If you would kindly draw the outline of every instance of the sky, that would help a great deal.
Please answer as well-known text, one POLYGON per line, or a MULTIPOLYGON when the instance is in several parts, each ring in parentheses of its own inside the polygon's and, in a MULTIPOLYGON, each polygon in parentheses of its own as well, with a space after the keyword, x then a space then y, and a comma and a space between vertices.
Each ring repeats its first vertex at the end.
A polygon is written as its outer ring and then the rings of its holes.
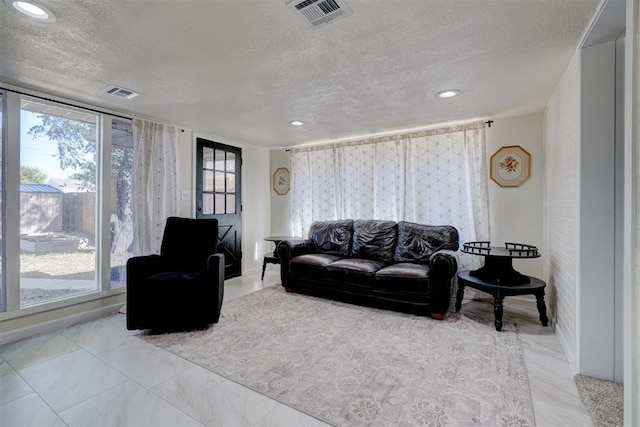
POLYGON ((27 133, 32 127, 40 124, 39 113, 35 113, 24 110, 21 110, 21 149, 20 153, 21 159, 21 166, 27 166, 36 167, 42 171, 47 175, 47 181, 52 178, 67 178, 71 175, 80 171, 73 169, 67 169, 63 171, 59 167, 59 161, 57 158, 58 150, 57 143, 43 136, 35 139, 27 133))

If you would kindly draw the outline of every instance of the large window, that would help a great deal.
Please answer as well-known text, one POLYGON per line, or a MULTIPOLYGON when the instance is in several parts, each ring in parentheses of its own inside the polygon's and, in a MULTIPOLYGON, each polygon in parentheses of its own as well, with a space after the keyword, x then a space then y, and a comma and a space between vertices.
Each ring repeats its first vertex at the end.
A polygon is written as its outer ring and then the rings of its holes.
POLYGON ((14 311, 45 304, 107 292, 124 284, 126 260, 130 257, 133 240, 131 190, 133 159, 133 140, 130 120, 6 91, 1 112, 6 114, 4 122, 5 129, 0 160, 2 168, 2 214, 4 229, 0 233, 2 252, 3 310, 14 311))
POLYGON ((65 297, 97 290, 96 269, 96 197, 97 179, 96 174, 97 156, 96 131, 98 127, 99 116, 26 99, 22 99, 20 117, 20 255, 20 307, 27 306, 65 297))

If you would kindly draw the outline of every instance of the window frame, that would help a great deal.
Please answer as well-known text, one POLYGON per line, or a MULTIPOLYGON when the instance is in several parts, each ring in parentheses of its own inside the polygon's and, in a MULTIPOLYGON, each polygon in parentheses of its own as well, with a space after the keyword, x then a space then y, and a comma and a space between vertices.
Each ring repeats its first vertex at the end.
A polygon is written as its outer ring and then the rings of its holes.
POLYGON ((3 161, 0 171, 2 175, 2 201, 3 253, 1 266, 2 270, 0 309, 0 321, 23 317, 119 295, 126 293, 126 286, 111 287, 110 262, 110 219, 112 124, 114 119, 132 121, 132 118, 84 104, 71 102, 63 98, 48 96, 38 92, 2 84, 0 88, 2 107, 3 161), (90 112, 98 116, 96 166, 96 236, 96 291, 40 303, 21 308, 20 303, 19 230, 19 205, 20 133, 20 120, 21 100, 31 98, 40 103, 48 103, 62 108, 84 112, 90 112))

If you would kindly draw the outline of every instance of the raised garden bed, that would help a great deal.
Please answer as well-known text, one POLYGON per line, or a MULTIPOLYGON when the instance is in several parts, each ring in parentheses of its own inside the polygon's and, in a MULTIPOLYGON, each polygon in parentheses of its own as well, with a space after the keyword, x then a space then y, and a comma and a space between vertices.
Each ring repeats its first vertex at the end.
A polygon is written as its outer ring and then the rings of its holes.
POLYGON ((51 234, 41 235, 22 236, 20 239, 20 249, 26 251, 33 253, 40 254, 55 252, 72 252, 77 250, 81 241, 82 240, 76 237, 59 234, 49 233, 51 234))

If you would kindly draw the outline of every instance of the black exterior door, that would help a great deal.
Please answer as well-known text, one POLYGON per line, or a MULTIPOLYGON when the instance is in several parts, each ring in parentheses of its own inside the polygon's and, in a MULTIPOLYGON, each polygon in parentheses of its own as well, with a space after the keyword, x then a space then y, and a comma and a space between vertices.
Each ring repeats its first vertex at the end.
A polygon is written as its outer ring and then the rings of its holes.
POLYGON ((197 138, 196 177, 196 216, 206 218, 218 218, 219 234, 219 249, 225 256, 225 279, 241 275, 241 260, 242 256, 241 239, 241 213, 242 209, 241 198, 241 169, 242 161, 240 148, 197 138))

